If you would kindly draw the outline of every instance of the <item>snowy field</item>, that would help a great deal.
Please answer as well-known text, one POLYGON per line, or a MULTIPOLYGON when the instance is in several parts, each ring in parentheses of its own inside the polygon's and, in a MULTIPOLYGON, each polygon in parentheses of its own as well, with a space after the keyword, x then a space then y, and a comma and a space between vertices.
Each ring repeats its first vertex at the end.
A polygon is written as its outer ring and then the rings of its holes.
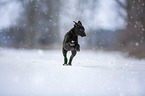
POLYGON ((8 49, 0 50, 0 96, 145 96, 145 60, 140 60, 132 58, 128 58, 120 52, 114 52, 92 51, 85 50, 80 52, 76 55, 73 61, 73 66, 62 66, 63 62, 63 58, 61 50, 24 50, 8 49))

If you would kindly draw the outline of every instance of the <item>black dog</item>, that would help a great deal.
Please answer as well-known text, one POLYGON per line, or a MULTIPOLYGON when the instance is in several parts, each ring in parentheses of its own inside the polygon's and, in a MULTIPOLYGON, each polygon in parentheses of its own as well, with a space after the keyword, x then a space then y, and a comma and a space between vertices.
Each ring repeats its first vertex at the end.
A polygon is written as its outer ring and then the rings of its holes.
POLYGON ((67 65, 71 65, 72 60, 75 55, 76 55, 77 51, 80 51, 80 45, 78 43, 78 36, 84 37, 85 36, 86 36, 84 27, 83 26, 81 22, 79 20, 77 24, 74 20, 74 24, 75 23, 73 28, 68 32, 66 34, 63 41, 63 50, 62 48, 64 59, 64 64, 62 65, 67 65), (70 51, 71 51, 72 55, 70 56, 69 63, 67 64, 67 52, 70 51))

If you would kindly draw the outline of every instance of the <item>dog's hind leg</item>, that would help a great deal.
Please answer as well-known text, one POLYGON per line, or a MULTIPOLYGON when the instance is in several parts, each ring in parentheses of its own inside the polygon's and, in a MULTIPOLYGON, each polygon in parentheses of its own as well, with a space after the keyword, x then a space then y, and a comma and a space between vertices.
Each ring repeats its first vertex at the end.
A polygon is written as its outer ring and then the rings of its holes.
POLYGON ((64 64, 63 65, 67 64, 67 51, 63 48, 62 52, 63 51, 64 60, 64 64))
POLYGON ((71 63, 73 59, 77 52, 75 51, 71 51, 72 55, 70 57, 68 65, 71 65, 71 63))

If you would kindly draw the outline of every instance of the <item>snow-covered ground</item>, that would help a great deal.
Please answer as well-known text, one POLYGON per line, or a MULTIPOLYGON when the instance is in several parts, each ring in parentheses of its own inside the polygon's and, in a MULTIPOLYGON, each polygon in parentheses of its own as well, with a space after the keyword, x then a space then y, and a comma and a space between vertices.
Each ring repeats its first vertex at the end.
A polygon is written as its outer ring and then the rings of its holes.
POLYGON ((127 58, 126 56, 121 53, 117 52, 90 51, 86 50, 79 52, 76 56, 73 61, 73 66, 62 66, 63 62, 63 57, 60 50, 24 50, 8 49, 0 50, 0 96, 145 96, 145 60, 140 60, 131 58, 127 58))

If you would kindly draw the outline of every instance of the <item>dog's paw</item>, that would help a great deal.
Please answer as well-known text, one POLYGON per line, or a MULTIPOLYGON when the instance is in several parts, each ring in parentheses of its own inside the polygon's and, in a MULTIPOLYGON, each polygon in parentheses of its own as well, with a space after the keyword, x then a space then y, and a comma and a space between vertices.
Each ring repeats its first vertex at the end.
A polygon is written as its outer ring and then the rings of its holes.
POLYGON ((68 65, 64 63, 63 66, 68 65))
POLYGON ((76 49, 79 53, 80 49, 80 46, 78 46, 80 45, 76 46, 76 49))
POLYGON ((71 66, 71 64, 63 64, 63 66, 71 66))
POLYGON ((80 50, 81 49, 76 50, 79 52, 80 50))

